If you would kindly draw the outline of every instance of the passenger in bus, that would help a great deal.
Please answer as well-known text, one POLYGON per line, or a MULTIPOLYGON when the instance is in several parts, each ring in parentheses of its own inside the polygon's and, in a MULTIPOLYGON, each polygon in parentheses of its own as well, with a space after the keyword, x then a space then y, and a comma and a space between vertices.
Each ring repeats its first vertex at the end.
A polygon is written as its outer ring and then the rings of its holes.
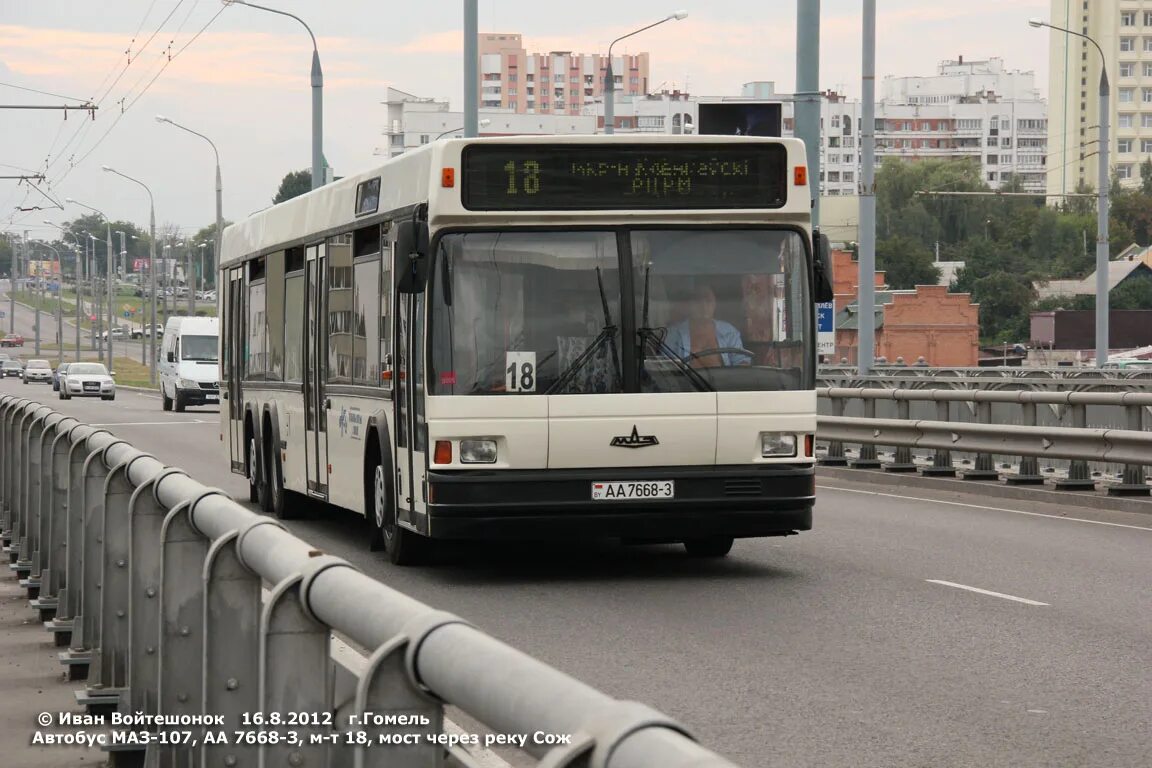
POLYGON ((706 284, 698 284, 692 291, 686 302, 687 312, 684 320, 669 327, 665 343, 668 348, 691 365, 698 368, 741 365, 749 364, 746 356, 731 352, 713 353, 689 359, 693 355, 710 350, 725 349, 743 349, 743 342, 739 330, 730 323, 715 318, 716 296, 712 288, 706 284))

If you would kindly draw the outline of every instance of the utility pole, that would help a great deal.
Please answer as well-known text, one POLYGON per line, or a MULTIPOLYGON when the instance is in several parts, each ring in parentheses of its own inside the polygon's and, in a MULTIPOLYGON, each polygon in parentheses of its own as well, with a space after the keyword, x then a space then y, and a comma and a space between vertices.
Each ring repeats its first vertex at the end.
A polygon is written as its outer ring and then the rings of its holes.
POLYGON ((875 293, 874 286, 876 231, 875 165, 875 76, 876 0, 863 0, 862 113, 859 135, 861 140, 861 176, 859 230, 859 274, 857 367, 861 376, 871 371, 875 354, 875 293))
POLYGON ((809 184, 812 193, 812 227, 818 227, 820 218, 820 141, 821 129, 820 118, 821 94, 819 89, 820 43, 820 0, 797 0, 797 81, 794 107, 796 136, 804 141, 806 150, 809 184))
POLYGON ((15 245, 11 244, 10 284, 9 299, 9 333, 14 335, 15 301, 16 284, 18 269, 18 258, 15 245))
MULTIPOLYGON (((474 138, 478 136, 479 126, 479 91, 478 17, 478 0, 464 0, 463 20, 464 34, 463 46, 464 66, 464 130, 463 134, 465 138, 474 138)), ((540 85, 548 88, 541 93, 548 93, 551 89, 551 83, 540 85)))

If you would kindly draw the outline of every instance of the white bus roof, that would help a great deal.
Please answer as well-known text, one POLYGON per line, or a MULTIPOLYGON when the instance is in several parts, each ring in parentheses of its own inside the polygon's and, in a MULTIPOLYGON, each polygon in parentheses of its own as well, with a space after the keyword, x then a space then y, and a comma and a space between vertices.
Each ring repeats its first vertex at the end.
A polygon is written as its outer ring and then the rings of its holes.
POLYGON ((795 219, 810 214, 808 186, 794 186, 791 172, 788 176, 789 189, 788 204, 781 209, 745 209, 733 212, 722 209, 683 210, 672 209, 646 210, 640 214, 619 210, 571 211, 468 211, 461 206, 457 188, 445 193, 439 183, 441 168, 460 169, 462 149, 473 144, 559 145, 564 144, 711 144, 764 143, 784 145, 788 153, 788 166, 806 165, 803 141, 793 138, 727 136, 619 134, 611 136, 518 136, 439 140, 401 155, 369 169, 258 212, 224 229, 221 266, 236 264, 249 255, 281 247, 316 241, 321 237, 358 227, 389 212, 428 202, 430 223, 480 223, 485 218, 502 223, 571 223, 576 219, 618 219, 627 216, 630 221, 716 220, 722 216, 738 221, 795 219), (360 184, 380 177, 379 203, 374 214, 355 216, 356 195, 360 184))

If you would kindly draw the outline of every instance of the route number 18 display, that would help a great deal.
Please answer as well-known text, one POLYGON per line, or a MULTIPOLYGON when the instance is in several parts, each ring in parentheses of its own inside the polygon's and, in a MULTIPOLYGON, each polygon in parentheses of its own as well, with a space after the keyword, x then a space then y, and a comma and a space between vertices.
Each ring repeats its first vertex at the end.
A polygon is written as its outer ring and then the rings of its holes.
POLYGON ((505 376, 505 392, 515 392, 520 393, 536 391, 536 352, 514 352, 510 351, 506 353, 505 376))

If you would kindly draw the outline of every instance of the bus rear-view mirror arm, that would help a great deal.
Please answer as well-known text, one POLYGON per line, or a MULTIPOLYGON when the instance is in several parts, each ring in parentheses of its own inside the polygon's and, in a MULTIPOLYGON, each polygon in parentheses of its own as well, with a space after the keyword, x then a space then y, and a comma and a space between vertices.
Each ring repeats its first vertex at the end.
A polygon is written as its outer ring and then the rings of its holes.
POLYGON ((396 241, 397 267, 400 272, 397 288, 400 293, 422 293, 428 278, 429 250, 429 235, 427 223, 413 220, 401 221, 397 227, 396 241))
POLYGON ((814 283, 813 288, 815 301, 819 303, 829 302, 834 300, 832 269, 831 248, 828 236, 816 229, 813 234, 814 257, 813 272, 814 283))

